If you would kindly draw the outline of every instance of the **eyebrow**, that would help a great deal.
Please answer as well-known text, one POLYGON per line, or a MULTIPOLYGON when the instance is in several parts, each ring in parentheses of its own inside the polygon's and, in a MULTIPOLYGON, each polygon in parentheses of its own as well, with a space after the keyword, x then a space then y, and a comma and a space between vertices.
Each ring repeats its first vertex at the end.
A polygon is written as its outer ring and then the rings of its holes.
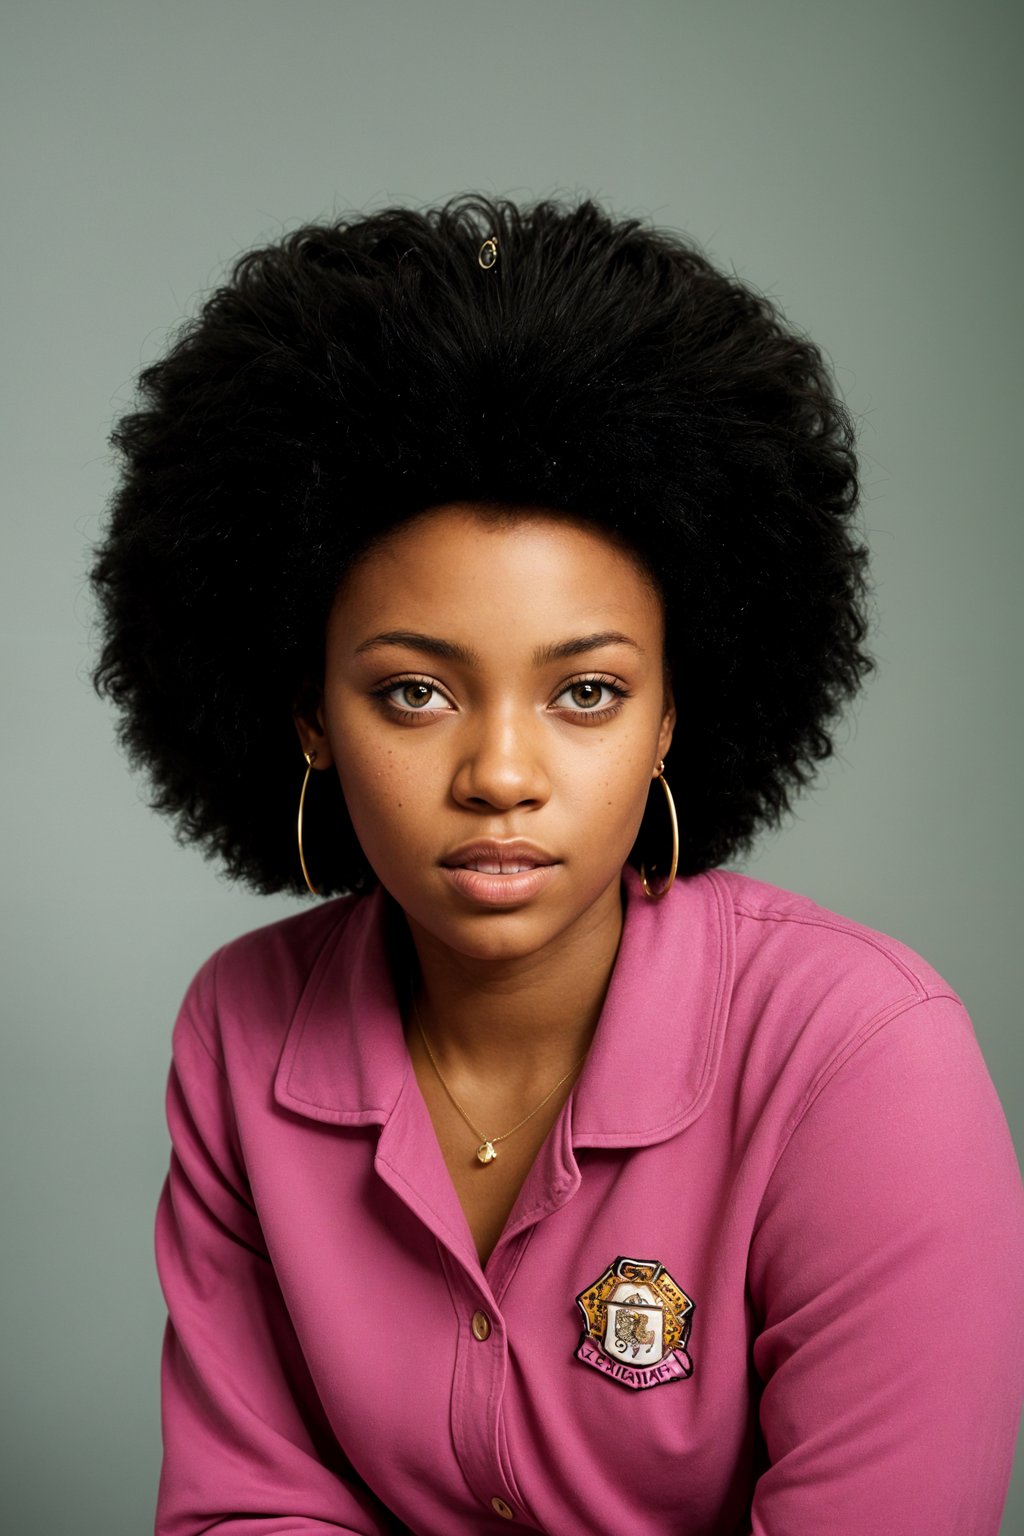
MULTIPOLYGON (((356 655, 381 647, 399 647, 413 649, 442 659, 455 661, 470 667, 479 666, 479 658, 473 650, 455 642, 413 631, 389 631, 374 636, 362 642, 356 649, 356 655)), ((634 640, 618 631, 602 631, 536 648, 533 654, 533 665, 540 666, 555 661, 567 659, 611 645, 626 645, 643 655, 643 648, 634 640)))
POLYGON ((391 631, 376 635, 360 643, 356 648, 355 654, 359 655, 369 650, 384 647, 398 647, 417 650, 444 659, 458 661, 470 666, 476 665, 478 659, 473 651, 454 642, 412 631, 391 631))
POLYGON ((602 631, 536 649, 533 656, 534 664, 539 666, 549 662, 566 659, 611 645, 626 645, 643 655, 642 648, 636 641, 618 631, 602 631))

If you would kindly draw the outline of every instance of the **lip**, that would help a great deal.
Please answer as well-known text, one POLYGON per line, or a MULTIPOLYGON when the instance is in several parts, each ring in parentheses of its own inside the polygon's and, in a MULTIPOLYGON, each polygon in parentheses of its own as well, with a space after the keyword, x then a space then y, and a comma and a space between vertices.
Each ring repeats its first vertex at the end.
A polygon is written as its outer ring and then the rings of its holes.
POLYGON ((522 839, 508 840, 486 839, 465 843, 439 861, 444 868, 478 869, 482 865, 498 865, 498 869, 482 871, 489 874, 512 877, 516 873, 541 867, 553 866, 560 861, 536 844, 522 839))
POLYGON ((536 844, 522 840, 505 841, 489 839, 464 844, 439 861, 445 878, 458 892, 475 904, 494 907, 519 904, 539 894, 556 875, 560 861, 536 844))

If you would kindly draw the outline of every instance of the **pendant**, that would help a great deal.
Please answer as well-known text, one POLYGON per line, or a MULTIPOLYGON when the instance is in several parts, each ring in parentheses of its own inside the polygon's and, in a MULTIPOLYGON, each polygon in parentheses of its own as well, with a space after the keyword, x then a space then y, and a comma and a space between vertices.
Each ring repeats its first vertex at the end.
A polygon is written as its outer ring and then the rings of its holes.
POLYGON ((482 1164, 487 1164, 493 1161, 498 1155, 496 1149, 491 1141, 486 1141, 478 1147, 476 1154, 477 1160, 482 1164))

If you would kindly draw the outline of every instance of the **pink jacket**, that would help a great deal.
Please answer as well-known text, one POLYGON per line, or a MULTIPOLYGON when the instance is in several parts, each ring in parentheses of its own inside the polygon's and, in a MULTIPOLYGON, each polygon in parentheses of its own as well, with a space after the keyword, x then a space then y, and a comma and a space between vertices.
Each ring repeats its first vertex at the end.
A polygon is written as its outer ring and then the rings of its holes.
POLYGON ((196 975, 176 1023, 166 1109, 174 1149, 156 1220, 157 1264, 169 1311, 162 1366, 164 1455, 156 1524, 158 1536, 413 1532, 418 1536, 475 1536, 518 1528, 581 1536, 995 1536, 1005 1495, 1024 1374, 1024 1199, 1007 1127, 962 1001, 926 960, 895 940, 772 885, 722 869, 679 882, 661 904, 648 903, 629 869, 624 937, 590 1057, 482 1271, 409 1062, 382 949, 383 894, 330 902, 227 944, 196 975))

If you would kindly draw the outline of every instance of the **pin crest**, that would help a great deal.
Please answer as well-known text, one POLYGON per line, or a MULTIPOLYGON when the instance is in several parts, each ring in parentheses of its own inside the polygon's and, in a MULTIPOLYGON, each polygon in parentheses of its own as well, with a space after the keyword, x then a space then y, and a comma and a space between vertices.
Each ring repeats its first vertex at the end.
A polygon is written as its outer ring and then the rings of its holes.
POLYGON ((693 1364, 687 1349, 694 1305, 659 1262, 618 1257, 602 1276, 576 1298, 586 1324, 575 1357, 628 1388, 639 1390, 686 1379, 692 1374, 693 1364))

